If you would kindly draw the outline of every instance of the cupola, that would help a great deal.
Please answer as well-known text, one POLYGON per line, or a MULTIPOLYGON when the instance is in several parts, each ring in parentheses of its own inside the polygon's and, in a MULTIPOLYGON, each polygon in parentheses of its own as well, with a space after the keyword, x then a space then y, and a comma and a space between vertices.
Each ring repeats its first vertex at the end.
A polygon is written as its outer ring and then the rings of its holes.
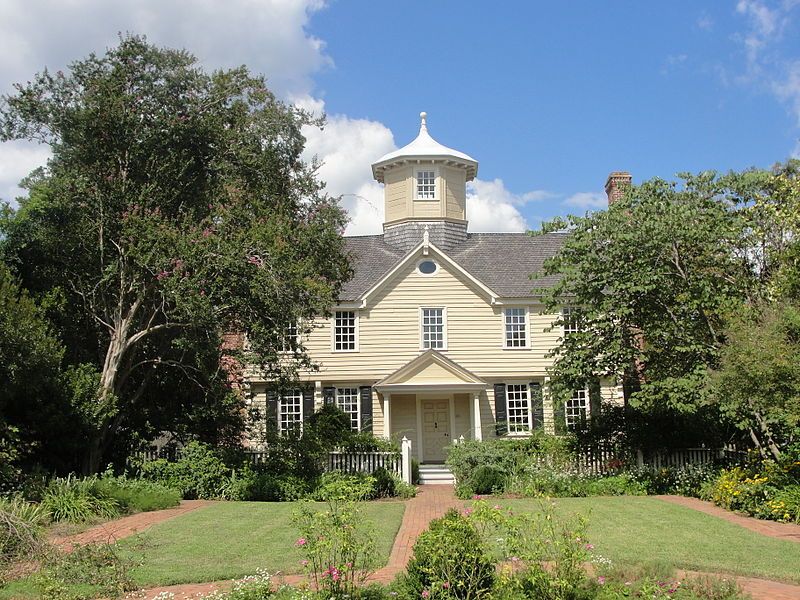
POLYGON ((441 248, 446 249, 466 239, 467 222, 466 207, 466 184, 477 176, 478 162, 463 152, 446 147, 432 138, 427 129, 427 114, 422 111, 419 134, 411 143, 382 157, 372 165, 373 177, 384 186, 385 212, 384 235, 386 242, 408 249, 415 246, 422 238, 424 230, 428 230, 431 241, 441 248))

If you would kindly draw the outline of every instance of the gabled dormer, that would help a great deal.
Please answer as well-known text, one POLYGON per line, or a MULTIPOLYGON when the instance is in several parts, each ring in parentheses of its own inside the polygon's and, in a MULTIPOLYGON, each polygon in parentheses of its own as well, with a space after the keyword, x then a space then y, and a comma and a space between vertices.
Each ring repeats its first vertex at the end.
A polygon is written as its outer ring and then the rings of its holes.
POLYGON ((427 129, 427 114, 422 112, 419 135, 409 144, 382 157, 372 165, 373 176, 379 182, 384 184, 385 210, 384 234, 386 242, 408 250, 420 243, 426 224, 432 241, 442 248, 447 249, 467 238, 466 184, 477 176, 478 162, 465 153, 446 147, 432 138, 427 129))

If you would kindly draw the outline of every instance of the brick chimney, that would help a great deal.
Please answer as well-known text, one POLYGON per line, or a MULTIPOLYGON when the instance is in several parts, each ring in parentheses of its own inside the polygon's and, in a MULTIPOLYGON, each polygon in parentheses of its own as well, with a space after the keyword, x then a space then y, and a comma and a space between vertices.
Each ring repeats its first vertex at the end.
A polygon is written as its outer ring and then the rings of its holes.
POLYGON ((607 194, 609 206, 624 196, 625 192, 631 186, 632 178, 631 174, 629 172, 621 171, 614 171, 609 174, 605 186, 605 190, 607 194))

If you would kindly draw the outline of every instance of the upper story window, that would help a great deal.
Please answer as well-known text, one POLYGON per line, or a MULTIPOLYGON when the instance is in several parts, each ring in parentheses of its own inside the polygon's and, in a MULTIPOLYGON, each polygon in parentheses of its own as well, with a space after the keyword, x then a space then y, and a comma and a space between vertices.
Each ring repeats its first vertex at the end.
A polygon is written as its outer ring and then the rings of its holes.
POLYGON ((278 414, 279 434, 284 435, 301 427, 303 419, 303 395, 302 390, 296 389, 281 394, 278 399, 278 414))
POLYGON ((335 401, 337 407, 350 417, 351 428, 355 431, 360 431, 360 400, 359 389, 356 387, 349 387, 345 388, 336 388, 335 393, 335 401))
POLYGON ((565 402, 565 423, 568 429, 574 428, 582 423, 586 421, 589 406, 588 397, 588 390, 584 389, 580 390, 575 390, 571 398, 565 402))
POLYGON ((296 322, 287 325, 280 340, 282 352, 293 352, 299 345, 299 334, 300 328, 296 322))
POLYGON ((436 172, 434 169, 416 170, 416 188, 415 199, 421 200, 434 199, 436 198, 436 172))
POLYGON ((528 348, 527 315, 527 308, 506 308, 504 311, 504 347, 509 348, 528 348))
POLYGON ((530 390, 528 384, 507 384, 506 389, 507 414, 508 432, 512 434, 517 433, 523 433, 532 430, 532 414, 530 396, 530 390))
POLYGON ((562 310, 563 331, 565 336, 579 332, 579 309, 572 307, 564 307, 562 310))
POLYGON ((338 352, 351 351, 358 351, 358 346, 357 315, 356 311, 344 310, 345 311, 337 310, 334 314, 333 339, 333 350, 338 352))
POLYGON ((424 349, 446 349, 446 310, 443 308, 421 308, 421 347, 424 349))

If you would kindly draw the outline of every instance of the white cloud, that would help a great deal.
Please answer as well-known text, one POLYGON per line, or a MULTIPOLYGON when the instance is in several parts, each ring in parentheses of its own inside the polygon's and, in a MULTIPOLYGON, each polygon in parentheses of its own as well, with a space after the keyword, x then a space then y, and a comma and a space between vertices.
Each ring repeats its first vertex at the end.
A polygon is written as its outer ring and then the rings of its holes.
POLYGON ((563 203, 566 206, 577 208, 586 211, 606 208, 608 203, 606 194, 598 192, 578 192, 565 199, 563 203))
POLYGON ((695 23, 698 29, 709 31, 713 29, 714 25, 714 21, 711 17, 707 12, 703 12, 697 19, 695 23))
POLYGON ((476 179, 467 186, 467 217, 469 221, 469 230, 475 232, 520 232, 529 229, 528 225, 519 208, 529 203, 552 198, 554 194, 541 190, 536 190, 519 194, 515 194, 506 188, 502 180, 498 179, 487 181, 476 179))
POLYGON ((20 180, 36 168, 45 164, 50 155, 49 147, 26 142, 14 141, 15 142, 0 143, 0 201, 12 201, 17 197, 26 195, 27 191, 17 187, 20 180))

